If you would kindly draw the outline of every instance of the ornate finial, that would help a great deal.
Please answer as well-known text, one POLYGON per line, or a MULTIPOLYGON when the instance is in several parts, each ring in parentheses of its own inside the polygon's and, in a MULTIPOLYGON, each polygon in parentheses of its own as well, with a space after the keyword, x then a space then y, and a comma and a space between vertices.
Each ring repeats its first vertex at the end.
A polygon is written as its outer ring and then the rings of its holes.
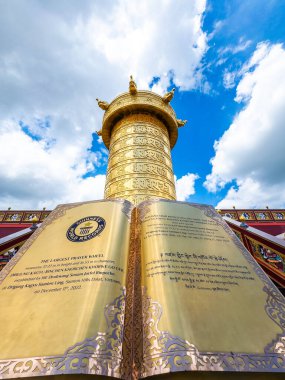
POLYGON ((135 81, 133 79, 132 74, 130 77, 129 87, 129 91, 131 95, 133 95, 137 94, 137 87, 135 81))
POLYGON ((177 119, 177 126, 179 127, 183 127, 187 122, 187 120, 177 119))
POLYGON ((246 218, 245 218, 244 214, 242 214, 239 216, 239 220, 241 221, 240 227, 247 228, 248 228, 248 226, 245 222, 246 218))
POLYGON ((104 101, 102 101, 97 98, 96 99, 98 103, 98 105, 101 109, 106 110, 109 108, 109 103, 108 103, 104 101))
POLYGON ((165 103, 169 103, 172 99, 174 95, 175 89, 174 87, 172 90, 164 95, 162 99, 165 103))
POLYGON ((102 136, 102 129, 96 132, 98 136, 102 136))
POLYGON ((32 221, 33 224, 32 225, 30 228, 33 232, 34 231, 38 228, 37 224, 39 220, 36 216, 34 216, 31 221, 32 221))
POLYGON ((8 207, 8 211, 11 210, 11 207, 8 207))

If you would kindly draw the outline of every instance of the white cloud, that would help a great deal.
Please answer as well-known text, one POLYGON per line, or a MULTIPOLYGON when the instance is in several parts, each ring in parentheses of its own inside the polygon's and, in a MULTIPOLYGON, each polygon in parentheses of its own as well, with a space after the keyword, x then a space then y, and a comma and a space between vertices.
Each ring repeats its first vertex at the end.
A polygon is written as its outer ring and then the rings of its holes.
POLYGON ((219 49, 218 53, 220 57, 228 54, 236 54, 247 49, 252 43, 252 41, 248 40, 243 40, 245 39, 241 37, 236 45, 229 45, 223 48, 219 49))
MULTIPOLYGON (((214 23, 214 24, 212 32, 208 34, 208 40, 214 39, 213 38, 216 34, 220 32, 224 25, 224 21, 223 20, 219 20, 214 23)), ((211 4, 208 1, 207 10, 209 12, 213 11, 212 10, 211 4)))
POLYGON ((175 176, 176 193, 178 202, 179 201, 184 201, 188 200, 189 196, 195 194, 195 182, 199 177, 197 174, 189 173, 185 175, 178 179, 175 176))
POLYGON ((133 74, 140 88, 147 88, 154 77, 160 78, 155 88, 161 92, 165 91, 171 81, 185 90, 200 86, 203 79, 200 68, 200 62, 207 48, 206 35, 202 29, 202 16, 206 6, 206 0, 184 1, 177 2, 168 0, 135 2, 130 0, 107 1, 75 0, 18 2, 11 0, 0 2, 0 153, 0 207, 37 207, 43 203, 53 208, 57 203, 102 197, 104 176, 97 176, 97 168, 106 163, 106 151, 98 145, 98 152, 91 152, 92 132, 99 129, 102 113, 96 106, 95 97, 109 101, 119 93, 127 90, 129 74, 133 74), (85 178, 87 172, 93 172, 94 178, 85 178))
MULTIPOLYGON (((237 45, 229 45, 224 48, 219 49, 218 54, 219 58, 216 64, 218 67, 228 61, 229 57, 245 50, 252 44, 252 41, 246 40, 241 36, 237 45)), ((243 66, 242 69, 238 68, 233 69, 225 68, 223 74, 223 84, 226 89, 230 89, 236 86, 237 80, 241 78, 241 77, 248 69, 248 64, 247 67, 243 66)))
POLYGON ((234 180, 237 180, 237 187, 232 187, 228 192, 224 200, 219 203, 218 207, 230 206, 234 203, 238 207, 264 207, 265 203, 271 206, 285 206, 285 151, 284 147, 285 135, 285 75, 285 51, 281 44, 271 45, 264 43, 258 45, 256 50, 249 62, 243 67, 243 76, 237 87, 236 94, 236 101, 245 102, 244 109, 237 114, 230 127, 215 145, 215 155, 212 159, 212 172, 207 177, 205 185, 208 190, 215 192, 234 180))
POLYGON ((271 208, 275 208, 284 207, 285 191, 279 184, 275 184, 268 186, 265 185, 259 181, 256 181, 251 178, 245 178, 245 179, 237 181, 237 187, 232 186, 227 193, 226 197, 218 203, 217 208, 231 208, 234 206, 238 208, 264 208, 269 205, 271 208))
POLYGON ((63 154, 56 150, 52 152, 46 149, 42 142, 33 141, 30 137, 24 134, 16 123, 8 122, 2 122, 5 126, 0 132, 0 157, 1 189, 0 208, 6 208, 13 205, 13 208, 24 208, 55 207, 57 203, 72 202, 102 198, 104 189, 105 175, 98 175, 93 178, 89 177, 85 178, 81 176, 88 171, 88 166, 93 167, 93 162, 96 162, 97 157, 93 158, 92 155, 90 161, 85 161, 78 159, 78 164, 73 166, 69 164, 77 158, 77 151, 74 146, 66 146, 63 154))
POLYGON ((223 76, 223 83, 225 88, 229 89, 235 87, 235 81, 237 76, 237 72, 236 71, 232 71, 232 72, 227 69, 225 69, 223 76))

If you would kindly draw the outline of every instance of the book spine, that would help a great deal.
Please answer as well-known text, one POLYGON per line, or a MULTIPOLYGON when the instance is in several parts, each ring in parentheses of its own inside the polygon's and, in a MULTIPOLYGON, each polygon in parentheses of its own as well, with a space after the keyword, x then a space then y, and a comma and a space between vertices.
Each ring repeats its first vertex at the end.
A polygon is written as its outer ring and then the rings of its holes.
POLYGON ((127 279, 125 316, 123 348, 122 374, 122 378, 135 380, 139 378, 141 368, 143 347, 142 346, 143 337, 142 306, 141 281, 141 272, 140 225, 138 222, 138 211, 136 208, 132 211, 131 226, 131 232, 127 279))

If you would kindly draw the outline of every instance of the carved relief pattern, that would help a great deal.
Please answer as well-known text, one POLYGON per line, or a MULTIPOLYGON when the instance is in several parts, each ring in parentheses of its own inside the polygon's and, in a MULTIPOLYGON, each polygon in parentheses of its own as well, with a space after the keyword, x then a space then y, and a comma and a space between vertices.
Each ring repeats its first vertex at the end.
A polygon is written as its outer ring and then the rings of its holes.
POLYGON ((132 176, 122 179, 110 184, 108 183, 106 184, 105 193, 105 198, 114 197, 120 194, 120 198, 127 198, 128 193, 126 191, 131 190, 133 194, 140 190, 147 194, 159 197, 162 196, 171 198, 175 198, 174 186, 173 183, 169 183, 165 180, 159 180, 151 178, 143 178, 145 177, 138 178, 134 178, 132 176))
POLYGON ((112 168, 118 165, 122 164, 123 161, 137 159, 141 160, 142 158, 146 162, 153 163, 154 161, 162 164, 170 168, 172 167, 171 159, 167 156, 160 152, 156 151, 152 149, 140 148, 132 148, 129 150, 127 150, 116 152, 116 154, 111 153, 109 157, 109 168, 112 168))
MULTIPOLYGON (((120 127, 119 129, 115 128, 112 132, 112 142, 113 144, 122 137, 127 134, 128 136, 133 135, 143 135, 147 134, 152 137, 160 140, 167 144, 168 144, 169 140, 169 138, 166 130, 162 129, 162 127, 156 127, 153 125, 147 124, 140 122, 141 123, 138 122, 134 124, 128 124, 132 122, 128 119, 126 123, 124 130, 120 127)), ((119 123, 115 126, 117 127, 119 123)))
POLYGON ((125 305, 125 289, 122 289, 122 293, 110 304, 105 307, 105 316, 107 324, 107 329, 106 333, 99 332, 93 337, 85 339, 83 342, 78 343, 71 347, 62 355, 46 357, 29 358, 0 361, 0 379, 49 375, 76 374, 94 374, 106 376, 121 377, 122 348, 125 305))
POLYGON ((281 327, 282 333, 277 336, 277 338, 272 341, 266 348, 266 352, 271 352, 283 354, 285 358, 285 303, 284 298, 277 289, 272 286, 269 287, 266 283, 263 290, 268 294, 266 305, 266 312, 269 317, 277 324, 281 327))
POLYGON ((133 133, 138 134, 149 134, 149 135, 157 138, 162 139, 167 143, 169 141, 169 137, 168 132, 164 124, 159 120, 155 117, 148 114, 134 114, 125 117, 120 121, 116 124, 112 131, 112 138, 113 142, 125 134, 129 134, 128 135, 133 133), (124 132, 121 128, 123 126, 126 128, 124 132))
POLYGON ((157 163, 154 164, 150 161, 141 162, 143 161, 136 161, 134 164, 132 161, 128 161, 124 164, 118 165, 114 167, 111 167, 108 173, 108 184, 112 183, 114 180, 118 180, 122 176, 131 174, 135 175, 140 174, 148 174, 165 178, 173 183, 173 173, 170 169, 165 166, 161 165, 157 163))
POLYGON ((285 369, 285 352, 284 348, 285 338, 280 339, 278 343, 275 347, 274 353, 266 350, 264 354, 210 352, 201 352, 191 343, 177 336, 173 335, 168 332, 159 330, 158 326, 162 313, 162 309, 158 302, 154 302, 146 293, 146 289, 142 288, 143 298, 142 300, 143 304, 143 364, 140 376, 143 377, 172 372, 189 371, 221 371, 266 372, 283 372, 285 369))
POLYGON ((137 147, 144 146, 142 147, 147 147, 159 150, 170 157, 170 148, 166 144, 161 141, 157 139, 152 137, 148 137, 140 135, 135 135, 133 136, 125 136, 118 140, 113 144, 113 142, 111 142, 110 146, 110 150, 113 154, 120 150, 130 147, 139 146, 137 147))
POLYGON ((149 112, 147 113, 136 113, 126 116, 115 125, 114 130, 115 131, 117 131, 121 126, 126 124, 129 123, 132 125, 137 122, 138 123, 151 123, 152 127, 156 127, 161 130, 161 132, 168 136, 168 133, 166 129, 164 124, 155 116, 154 116, 149 112))
POLYGON ((174 179, 170 154, 170 148, 167 129, 162 122, 152 115, 140 114, 127 116, 116 124, 113 130, 111 139, 109 163, 105 188, 105 198, 125 198, 137 204, 143 200, 147 199, 151 196, 164 198, 175 199, 175 192, 174 179))

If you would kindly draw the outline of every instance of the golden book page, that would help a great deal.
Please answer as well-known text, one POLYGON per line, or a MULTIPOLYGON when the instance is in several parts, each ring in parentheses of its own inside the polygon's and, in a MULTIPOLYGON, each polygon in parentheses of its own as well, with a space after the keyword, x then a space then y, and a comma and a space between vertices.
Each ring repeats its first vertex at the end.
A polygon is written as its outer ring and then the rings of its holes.
POLYGON ((0 291, 1 313, 0 335, 1 339, 0 354, 0 378, 28 376, 86 373, 121 377, 121 369, 123 330, 125 306, 125 288, 130 236, 130 220, 132 205, 128 201, 112 200, 79 203, 58 206, 38 229, 1 273, 0 291))
POLYGON ((141 377, 171 372, 188 371, 243 371, 248 372, 285 371, 285 309, 284 298, 256 263, 224 221, 212 207, 165 200, 145 201, 138 206, 140 224, 142 291, 143 337, 143 359, 141 371, 141 377))

